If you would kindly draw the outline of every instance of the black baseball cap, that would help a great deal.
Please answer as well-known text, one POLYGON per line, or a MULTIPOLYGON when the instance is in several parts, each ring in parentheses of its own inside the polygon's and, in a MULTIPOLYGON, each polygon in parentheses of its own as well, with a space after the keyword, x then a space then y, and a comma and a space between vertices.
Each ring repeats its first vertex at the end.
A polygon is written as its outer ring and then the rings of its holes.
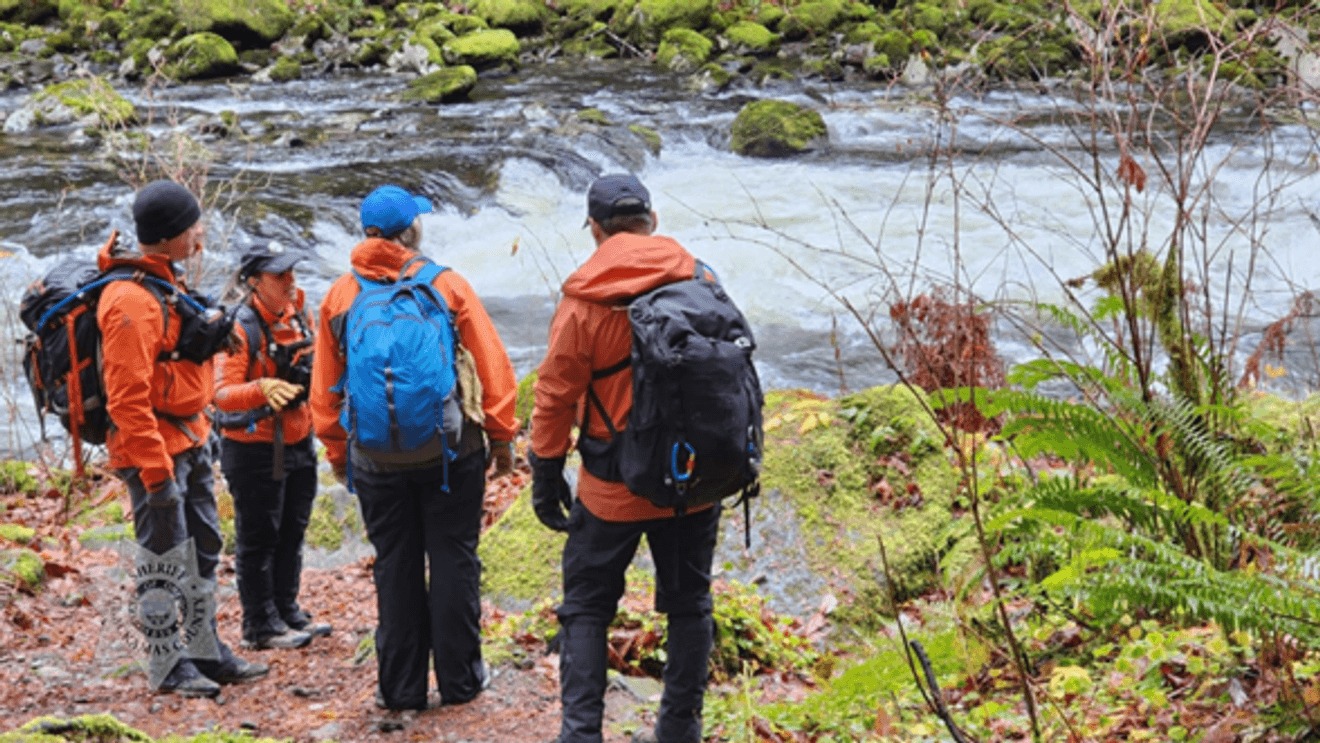
POLYGON ((291 249, 276 241, 270 241, 255 245, 244 251, 240 258, 239 271, 240 278, 246 279, 258 273, 267 273, 276 274, 285 272, 307 256, 301 251, 291 249))
POLYGON ((649 192, 637 178, 630 174, 607 174, 595 180, 591 185, 587 193, 588 219, 601 222, 611 217, 626 214, 645 214, 651 212, 651 198, 649 192))

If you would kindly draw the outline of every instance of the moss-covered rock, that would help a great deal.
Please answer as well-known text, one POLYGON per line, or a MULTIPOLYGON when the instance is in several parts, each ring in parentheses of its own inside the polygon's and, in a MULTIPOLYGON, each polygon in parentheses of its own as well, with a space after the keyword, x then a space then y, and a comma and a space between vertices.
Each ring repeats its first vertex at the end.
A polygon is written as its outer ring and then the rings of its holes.
POLYGON ((23 545, 29 544, 35 536, 35 530, 27 526, 19 524, 4 523, 0 523, 0 540, 4 540, 23 545))
POLYGON ((58 3, 54 0, 0 0, 0 21, 32 25, 39 24, 58 16, 58 3))
POLYGON ((238 68, 238 56, 233 46, 225 38, 210 32, 202 32, 188 35, 171 45, 165 53, 168 61, 167 72, 174 78, 180 80, 188 80, 220 77, 234 73, 238 68))
POLYGON ((9 493, 17 493, 31 495, 36 493, 39 485, 37 479, 32 475, 30 463, 20 460, 5 460, 0 462, 0 492, 9 493))
POLYGON ((423 102, 433 104, 466 99, 477 82, 477 73, 473 67, 465 65, 446 68, 426 75, 411 82, 403 95, 403 100, 423 102))
POLYGON ((252 47, 268 44, 278 39, 293 25, 295 17, 285 0, 243 0, 239 3, 228 0, 175 0, 179 18, 189 33, 208 32, 214 33, 241 47, 252 47))
POLYGON ((608 126, 612 123, 604 112, 597 108, 586 108, 578 111, 576 115, 576 119, 581 122, 601 126, 608 126))
MULTIPOLYGON (((50 740, 68 743, 72 741, 89 741, 123 743, 152 743, 152 738, 141 731, 127 725, 108 714, 96 714, 69 718, 61 718, 50 716, 36 718, 23 725, 16 731, 7 735, 21 735, 42 736, 38 738, 14 738, 11 740, 41 740, 48 737, 50 740)), ((0 743, 6 743, 9 739, 0 735, 0 743)))
POLYGON ((787 39, 793 40, 824 35, 847 19, 848 7, 844 0, 809 0, 786 10, 786 16, 778 21, 777 30, 787 39))
POLYGON ((127 126, 137 121, 137 114, 133 105, 116 91, 108 82, 98 76, 70 80, 49 86, 36 94, 33 100, 38 108, 37 123, 66 123, 71 118, 94 117, 97 126, 101 128, 115 128, 127 126))
POLYGON ((675 28, 666 31, 656 54, 657 63, 673 72, 684 73, 694 71, 707 61, 714 43, 695 31, 685 28, 675 28))
POLYGON ((779 44, 779 36, 763 25, 750 21, 740 21, 729 26, 723 30, 722 35, 728 43, 732 51, 737 54, 750 54, 757 55, 774 53, 777 49, 779 44))
POLYGON ((523 493, 489 530, 482 536, 478 551, 483 565, 481 593, 503 608, 513 610, 524 610, 538 601, 561 594, 560 559, 565 539, 564 535, 546 529, 536 517, 531 507, 529 493, 523 493))
POLYGON ((453 65, 466 65, 478 70, 507 65, 515 65, 522 46, 513 33, 506 29, 494 29, 475 32, 452 40, 445 44, 442 49, 445 61, 453 65))
POLYGON ((760 100, 745 105, 734 120, 732 128, 732 150, 739 154, 760 157, 780 157, 812 150, 828 133, 822 116, 812 109, 790 102, 778 100, 760 100))
POLYGON ((182 30, 184 28, 170 3, 151 7, 129 15, 129 19, 117 36, 121 42, 145 41, 152 42, 171 38, 176 27, 182 30))
POLYGON ((35 590, 41 585, 45 577, 45 564, 41 557, 35 552, 29 549, 8 549, 0 551, 0 581, 28 590, 35 590))
POLYGON ((539 32, 554 15, 541 0, 473 0, 468 7, 469 13, 484 20, 490 27, 508 29, 519 35, 530 35, 539 32))
POLYGON ((655 130, 640 124, 632 124, 627 127, 629 131, 638 136, 647 146, 652 155, 658 157, 661 151, 662 145, 662 139, 660 134, 655 130))
POLYGON ((275 82, 283 82, 300 78, 302 74, 302 65, 295 57, 287 56, 282 56, 276 60, 270 69, 269 75, 271 80, 275 82))
POLYGON ((713 0, 639 0, 637 6, 637 14, 640 24, 641 37, 648 40, 660 39, 671 29, 681 28, 699 31, 707 25, 715 8, 713 0))

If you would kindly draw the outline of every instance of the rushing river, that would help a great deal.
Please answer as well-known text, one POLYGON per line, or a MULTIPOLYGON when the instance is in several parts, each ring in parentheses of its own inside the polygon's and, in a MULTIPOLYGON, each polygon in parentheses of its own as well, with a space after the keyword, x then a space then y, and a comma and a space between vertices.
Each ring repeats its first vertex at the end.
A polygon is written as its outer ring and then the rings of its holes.
MULTIPOLYGON (((257 238, 274 238, 311 249, 319 258, 299 274, 314 303, 348 263, 349 249, 358 241, 357 204, 376 185, 390 181, 429 194, 438 210, 424 218, 425 251, 465 275, 485 299, 521 375, 536 367, 558 284, 593 248, 582 225, 585 187, 601 171, 637 171, 653 194, 662 233, 673 235, 715 268, 758 330, 758 361, 767 387, 806 387, 830 394, 893 379, 871 344, 826 286, 884 318, 887 301, 956 280, 988 300, 1061 299, 1061 280, 1087 275, 1101 263, 1093 194, 1080 191, 1054 150, 1083 159, 1065 120, 1077 106, 1061 96, 1002 92, 956 99, 958 156, 950 161, 962 190, 927 176, 928 152, 950 136, 924 94, 904 89, 781 82, 720 92, 695 91, 682 79, 637 62, 545 66, 479 83, 474 102, 436 107, 398 103, 405 79, 373 74, 338 74, 280 84, 214 82, 151 90, 123 89, 155 135, 185 130, 211 153, 207 183, 220 193, 207 217, 211 228, 203 287, 218 288, 241 245, 257 238), (755 160, 730 154, 727 132, 743 103, 757 97, 787 98, 821 110, 830 131, 830 146, 790 160, 755 160), (627 125, 647 126, 662 137, 658 156, 627 125), (242 134, 220 135, 221 111, 236 113, 242 134), (591 124, 577 114, 597 108, 611 124, 591 124)), ((1246 338, 1287 311, 1298 292, 1320 284, 1317 153, 1314 137, 1303 125, 1280 125, 1267 145, 1229 125, 1211 144, 1206 163, 1217 201, 1204 222, 1212 249, 1202 278, 1240 314, 1246 338), (1259 220, 1254 242, 1242 224, 1249 213, 1259 220), (1249 294, 1240 290, 1248 267, 1254 268, 1249 294)), ((15 308, 23 286, 65 253, 91 255, 112 226, 131 231, 131 189, 121 176, 124 165, 142 159, 127 143, 112 160, 105 147, 63 128, 0 136, 0 249, 0 297, 10 312, 6 335, 19 334, 15 308)), ((9 414, 0 449, 26 451, 33 437, 29 399, 10 352, 3 356, 9 414)), ((1152 186, 1136 204, 1162 236, 1172 218, 1164 192, 1152 186)), ((1010 362, 1034 354, 1022 333, 1000 326, 996 342, 1010 362)), ((0 93, 0 109, 15 110, 30 91, 0 93)), ((189 167, 201 167, 204 155, 185 157, 189 167)))

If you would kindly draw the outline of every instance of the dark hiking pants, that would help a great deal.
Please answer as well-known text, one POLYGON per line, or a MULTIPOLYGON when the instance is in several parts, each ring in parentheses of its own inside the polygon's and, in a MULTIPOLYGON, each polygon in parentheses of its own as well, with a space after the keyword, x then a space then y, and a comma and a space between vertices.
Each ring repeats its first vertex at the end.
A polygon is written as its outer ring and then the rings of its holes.
POLYGON ((444 475, 441 465, 416 470, 375 472, 354 466, 353 479, 367 533, 376 553, 374 569, 378 612, 376 643, 379 688, 387 707, 396 709, 421 708, 426 704, 428 660, 432 655, 440 693, 445 702, 455 703, 469 700, 479 694, 484 674, 480 643, 480 562, 477 555, 485 488, 485 455, 479 451, 460 457, 448 465, 450 493, 441 492, 444 475))
POLYGON ((317 471, 312 439, 308 438, 284 448, 284 479, 273 480, 273 444, 240 442, 225 439, 222 444, 221 465, 234 502, 236 543, 235 558, 238 588, 243 611, 244 637, 251 639, 275 633, 274 620, 292 616, 299 608, 297 598, 300 587, 304 538, 317 492, 317 471))
POLYGON ((607 667, 606 634, 625 589, 625 572, 645 534, 656 572, 656 610, 668 616, 667 660, 663 674, 664 686, 656 731, 661 743, 698 743, 701 739, 701 717, 713 639, 711 571, 720 511, 719 507, 681 517, 634 522, 606 522, 594 516, 579 502, 572 504, 568 537, 563 554, 564 603, 557 609, 562 628, 560 661, 562 714, 560 743, 597 743, 601 742, 607 667))
MULTIPOLYGON (((215 500, 211 447, 199 446, 173 456, 174 479, 182 496, 174 507, 152 505, 147 491, 141 480, 138 468, 121 468, 117 474, 126 484, 132 504, 136 539, 140 546, 158 555, 163 554, 192 538, 196 555, 198 574, 207 590, 214 591, 216 571, 223 542, 215 500)), ((222 658, 230 651, 216 636, 222 658)), ((206 621, 214 629, 215 619, 213 611, 206 621)), ((213 610, 214 602, 208 602, 208 606, 213 610)))

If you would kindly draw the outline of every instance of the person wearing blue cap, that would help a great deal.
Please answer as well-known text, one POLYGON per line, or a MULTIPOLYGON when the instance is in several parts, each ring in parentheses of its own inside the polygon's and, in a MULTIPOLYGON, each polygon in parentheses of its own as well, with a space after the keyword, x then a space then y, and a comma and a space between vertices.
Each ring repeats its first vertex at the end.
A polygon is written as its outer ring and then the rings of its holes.
POLYGON ((538 370, 531 430, 532 504, 537 517, 547 528, 568 533, 562 556, 564 597, 559 609, 561 727, 557 743, 601 743, 608 665, 608 630, 626 586, 625 575, 644 534, 656 569, 656 609, 667 615, 667 653, 656 729, 637 731, 634 742, 695 743, 701 740, 703 706, 709 656, 713 646, 711 570, 721 508, 708 505, 682 510, 662 508, 631 491, 620 479, 591 467, 584 441, 609 441, 622 430, 633 406, 632 329, 628 313, 618 309, 658 287, 696 277, 700 263, 674 239, 653 234, 658 222, 649 191, 633 174, 606 174, 593 182, 587 193, 587 225, 597 249, 566 281, 550 329, 546 355, 538 370), (583 463, 575 499, 564 477, 565 458, 572 445, 576 425, 583 463))
POLYGON ((255 649, 304 647, 315 636, 330 634, 329 624, 316 622, 298 605, 304 537, 317 491, 317 471, 310 409, 305 403, 312 362, 312 324, 304 309, 305 295, 297 285, 293 268, 308 255, 273 241, 256 244, 241 255, 236 279, 247 295, 235 318, 238 329, 232 350, 216 357, 216 422, 221 434, 221 466, 235 503, 235 563, 242 614, 243 645, 255 649))
POLYGON ((472 700, 490 683, 490 671, 481 657, 478 543, 488 466, 496 477, 512 471, 517 386, 511 362, 490 317, 470 284, 455 271, 435 265, 421 254, 423 215, 434 210, 430 200, 393 184, 374 189, 361 203, 360 216, 365 238, 350 254, 352 270, 333 283, 320 307, 310 398, 314 426, 337 478, 356 493, 375 558, 378 623, 375 637, 378 668, 377 706, 395 711, 431 707, 427 685, 428 659, 433 659, 441 704, 459 704, 472 700))

